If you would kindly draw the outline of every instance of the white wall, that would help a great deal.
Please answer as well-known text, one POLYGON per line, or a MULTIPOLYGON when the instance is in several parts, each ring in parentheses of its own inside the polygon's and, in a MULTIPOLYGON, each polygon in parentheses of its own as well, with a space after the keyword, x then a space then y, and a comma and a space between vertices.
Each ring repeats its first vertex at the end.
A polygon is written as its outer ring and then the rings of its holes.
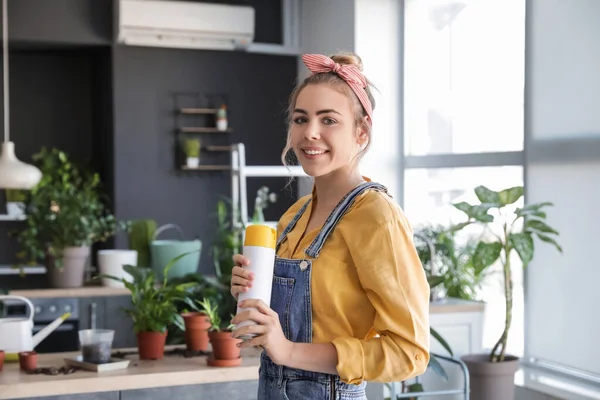
MULTIPOLYGON (((302 7, 302 52, 307 53, 318 53, 328 55, 342 51, 356 52, 363 61, 366 75, 379 90, 375 92, 376 104, 374 115, 373 140, 369 151, 362 161, 361 172, 372 179, 386 185, 395 198, 400 199, 401 170, 398 165, 399 159, 399 148, 401 105, 400 101, 401 91, 401 54, 402 0, 304 0, 302 7)), ((299 78, 307 77, 308 72, 300 58, 298 62, 299 78)), ((301 180, 299 187, 302 195, 309 192, 311 183, 301 180)))
POLYGON ((526 354, 600 375, 600 348, 595 340, 600 333, 600 320, 597 316, 599 295, 600 267, 597 250, 600 233, 600 183, 600 66, 600 26, 597 22, 600 11, 600 0, 530 0, 528 4, 528 27, 526 69, 526 203, 549 201, 555 202, 555 207, 549 209, 549 223, 561 233, 559 240, 565 249, 562 256, 552 247, 537 241, 534 260, 526 272, 526 354))

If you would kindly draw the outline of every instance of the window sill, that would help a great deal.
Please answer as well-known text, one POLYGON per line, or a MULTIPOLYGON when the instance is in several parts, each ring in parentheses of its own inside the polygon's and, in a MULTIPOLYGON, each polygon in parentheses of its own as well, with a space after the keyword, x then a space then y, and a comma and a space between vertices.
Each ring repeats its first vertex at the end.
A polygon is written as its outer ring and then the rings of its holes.
POLYGON ((524 399, 532 399, 532 391, 539 395, 539 400, 600 400, 600 387, 591 384, 566 375, 527 365, 523 365, 517 372, 515 376, 516 396, 517 400, 524 399))

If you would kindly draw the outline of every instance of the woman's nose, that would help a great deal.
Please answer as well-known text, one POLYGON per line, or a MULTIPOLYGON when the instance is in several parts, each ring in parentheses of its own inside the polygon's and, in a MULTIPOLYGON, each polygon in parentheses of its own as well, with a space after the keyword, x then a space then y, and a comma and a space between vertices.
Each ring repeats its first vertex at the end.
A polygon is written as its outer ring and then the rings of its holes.
POLYGON ((311 122, 310 122, 306 124, 306 128, 304 133, 306 139, 310 139, 315 140, 320 138, 320 133, 319 129, 318 124, 311 122))

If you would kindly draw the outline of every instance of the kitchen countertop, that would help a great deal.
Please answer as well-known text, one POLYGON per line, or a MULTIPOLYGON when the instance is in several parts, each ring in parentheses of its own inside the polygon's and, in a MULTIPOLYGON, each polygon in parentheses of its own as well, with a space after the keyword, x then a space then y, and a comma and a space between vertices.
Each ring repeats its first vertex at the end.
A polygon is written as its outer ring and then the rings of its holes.
POLYGON ((54 298, 77 297, 115 296, 128 295, 132 292, 125 288, 118 288, 99 286, 85 286, 80 288, 52 289, 36 289, 14 290, 9 291, 9 295, 19 295, 30 299, 37 298, 54 298))
MULTIPOLYGON (((127 369, 99 373, 89 371, 79 370, 69 375, 30 375, 20 371, 18 362, 5 363, 0 375, 0 399, 11 399, 102 392, 214 383, 254 380, 258 380, 258 372, 260 351, 256 349, 242 349, 242 365, 235 367, 208 367, 204 356, 187 358, 177 355, 166 356, 161 360, 139 360, 136 355, 126 357, 132 361, 127 369)), ((60 367, 64 365, 64 357, 80 355, 79 351, 67 353, 42 354, 38 355, 38 367, 60 367)), ((131 351, 136 349, 123 349, 120 351, 131 351)), ((168 350, 175 346, 167 346, 168 350)))

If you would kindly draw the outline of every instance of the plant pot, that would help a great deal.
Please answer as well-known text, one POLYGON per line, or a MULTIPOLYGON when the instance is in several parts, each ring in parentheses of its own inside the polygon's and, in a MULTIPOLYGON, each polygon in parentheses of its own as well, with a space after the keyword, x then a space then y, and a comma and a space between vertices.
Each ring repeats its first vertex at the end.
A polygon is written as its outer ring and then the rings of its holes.
POLYGON ((50 286, 54 288, 71 288, 83 286, 85 268, 90 252, 90 246, 83 246, 79 247, 66 247, 63 251, 62 266, 57 268, 54 264, 54 257, 50 255, 46 255, 46 262, 47 274, 50 286))
POLYGON ((187 167, 190 168, 197 168, 199 165, 199 157, 187 157, 186 162, 187 167))
POLYGON ((37 368, 37 364, 38 356, 35 351, 28 351, 26 352, 22 352, 18 353, 19 359, 20 369, 27 372, 31 371, 37 368))
POLYGON ((240 348, 236 346, 243 341, 240 339, 231 337, 231 331, 210 331, 208 334, 212 347, 213 353, 211 358, 216 361, 221 360, 236 360, 240 359, 240 348))
MULTIPOLYGON (((111 275, 123 279, 128 282, 133 282, 133 277, 123 269, 123 265, 129 265, 136 266, 138 261, 138 252, 135 250, 126 250, 108 249, 106 250, 99 250, 97 253, 98 267, 101 274, 111 275)), ((125 287, 124 283, 120 281, 116 281, 112 279, 102 278, 102 284, 106 287, 116 287, 121 288, 125 287)))
POLYGON ((199 312, 191 312, 182 314, 185 326, 185 338, 187 349, 191 351, 207 351, 209 342, 208 329, 210 328, 211 324, 206 314, 199 312))
POLYGON ((505 361, 501 362, 493 363, 489 361, 489 354, 474 354, 461 357, 462 361, 467 365, 469 371, 470 381, 470 400, 513 400, 515 391, 514 380, 515 374, 519 367, 519 360, 516 356, 505 355, 505 361))
POLYGON ((164 354, 167 332, 140 332, 137 334, 138 350, 140 360, 155 360, 164 358, 164 354))
POLYGON ((220 131, 226 131, 228 127, 228 120, 224 118, 218 118, 216 122, 217 128, 220 131))
POLYGON ((2 371, 4 363, 5 357, 5 352, 2 350, 0 350, 0 371, 2 371))

